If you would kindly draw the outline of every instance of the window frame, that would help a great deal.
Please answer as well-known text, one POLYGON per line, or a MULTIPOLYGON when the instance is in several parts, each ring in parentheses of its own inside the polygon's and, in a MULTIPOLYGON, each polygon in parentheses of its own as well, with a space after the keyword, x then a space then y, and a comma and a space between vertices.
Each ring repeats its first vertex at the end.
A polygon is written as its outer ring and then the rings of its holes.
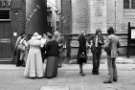
POLYGON ((128 0, 129 2, 129 7, 127 8, 125 6, 125 0, 123 0, 123 8, 125 9, 135 9, 135 4, 133 8, 133 4, 134 0, 128 0))
MULTIPOLYGON (((11 1, 13 0, 0 0, 0 11, 3 12, 5 11, 5 13, 3 14, 8 15, 6 17, 2 18, 0 18, 0 22, 7 21, 11 21, 11 1)), ((1 13, 1 15, 2 15, 2 14, 1 13)))
POLYGON ((131 3, 131 8, 134 9, 135 9, 135 0, 132 0, 131 3))

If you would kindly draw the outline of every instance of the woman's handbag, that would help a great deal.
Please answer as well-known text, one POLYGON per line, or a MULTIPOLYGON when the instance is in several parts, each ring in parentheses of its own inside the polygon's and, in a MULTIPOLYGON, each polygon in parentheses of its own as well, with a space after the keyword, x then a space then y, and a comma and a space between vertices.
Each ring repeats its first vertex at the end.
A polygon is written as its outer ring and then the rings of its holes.
POLYGON ((79 59, 86 59, 87 57, 83 51, 79 56, 79 59))

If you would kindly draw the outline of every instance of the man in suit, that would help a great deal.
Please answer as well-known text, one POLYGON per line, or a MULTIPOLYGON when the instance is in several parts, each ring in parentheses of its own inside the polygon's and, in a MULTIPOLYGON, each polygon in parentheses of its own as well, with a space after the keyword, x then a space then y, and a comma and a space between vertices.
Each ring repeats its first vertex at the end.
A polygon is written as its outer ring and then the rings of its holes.
POLYGON ((98 75, 99 73, 100 59, 102 50, 102 46, 104 43, 103 37, 102 33, 100 29, 97 29, 95 34, 92 40, 92 44, 91 47, 92 45, 91 49, 93 56, 93 67, 92 74, 94 75, 98 75))
POLYGON ((105 45, 105 50, 107 53, 107 60, 108 64, 109 78, 106 82, 105 80, 104 83, 112 83, 114 81, 115 83, 118 79, 117 78, 117 70, 115 62, 118 55, 118 49, 120 45, 119 43, 119 39, 114 33, 114 29, 111 27, 110 27, 107 32, 108 32, 108 39, 105 45))

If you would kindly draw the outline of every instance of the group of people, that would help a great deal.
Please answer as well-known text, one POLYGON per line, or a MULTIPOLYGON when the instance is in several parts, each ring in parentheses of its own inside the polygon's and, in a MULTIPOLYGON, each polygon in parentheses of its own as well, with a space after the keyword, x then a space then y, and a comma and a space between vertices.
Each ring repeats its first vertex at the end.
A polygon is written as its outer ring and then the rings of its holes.
POLYGON ((16 66, 25 66, 26 58, 27 60, 28 47, 27 40, 28 40, 25 34, 26 33, 21 33, 19 37, 17 39, 15 45, 15 50, 14 57, 16 60, 15 59, 16 63, 16 66))
POLYGON ((30 78, 44 78, 42 77, 52 78, 57 76, 57 68, 60 67, 61 67, 62 61, 63 58, 61 54, 63 54, 64 49, 64 45, 62 35, 58 32, 54 32, 53 34, 48 32, 47 34, 40 35, 40 34, 36 32, 26 38, 25 35, 26 34, 22 34, 21 36, 19 36, 16 42, 16 49, 17 55, 16 66, 25 66, 24 75, 25 77, 30 78), (46 63, 46 65, 44 68, 44 63, 46 63))
MULTIPOLYGON (((62 60, 64 58, 59 58, 62 57, 64 44, 63 43, 64 40, 61 38, 61 34, 57 32, 52 33, 48 33, 41 35, 38 33, 36 32, 26 38, 25 34, 23 34, 19 37, 18 38, 16 42, 17 61, 16 65, 18 66, 23 65, 21 66, 25 66, 24 75, 25 77, 32 78, 44 78, 42 77, 52 78, 57 76, 57 72, 58 66, 61 66, 62 60), (46 63, 46 65, 44 68, 44 63, 46 63)), ((117 71, 115 62, 118 55, 118 49, 120 45, 119 43, 119 39, 115 34, 115 32, 113 28, 111 27, 107 30, 108 36, 105 38, 103 37, 102 32, 100 29, 97 29, 95 34, 92 38, 88 39, 86 39, 86 36, 84 32, 81 33, 78 40, 79 44, 78 52, 77 57, 77 62, 79 65, 80 70, 80 74, 81 76, 85 76, 85 74, 83 70, 83 64, 87 62, 87 52, 88 48, 90 48, 92 53, 93 60, 93 66, 92 73, 93 75, 97 75, 99 74, 100 60, 102 52, 102 48, 103 49, 105 50, 107 54, 107 58, 109 75, 109 79, 103 83, 112 83, 114 80, 115 82, 118 80, 117 77, 117 71)))
POLYGON ((102 33, 100 29, 97 29, 95 35, 89 40, 86 39, 85 35, 86 36, 84 32, 83 31, 79 37, 78 42, 79 40, 79 48, 78 52, 77 59, 80 69, 80 74, 83 76, 85 76, 85 73, 83 71, 83 64, 87 62, 87 53, 88 47, 91 49, 93 61, 93 66, 92 73, 93 75, 97 75, 99 74, 100 60, 102 52, 102 49, 104 49, 107 54, 107 61, 108 65, 109 77, 107 81, 104 81, 104 83, 109 83, 116 82, 118 80, 117 75, 117 70, 115 62, 118 55, 119 51, 118 49, 120 45, 118 36, 115 35, 115 31, 114 31, 113 27, 111 27, 107 30, 108 36, 105 38, 104 39, 102 33), (87 45, 87 40, 88 42, 88 43, 87 45))

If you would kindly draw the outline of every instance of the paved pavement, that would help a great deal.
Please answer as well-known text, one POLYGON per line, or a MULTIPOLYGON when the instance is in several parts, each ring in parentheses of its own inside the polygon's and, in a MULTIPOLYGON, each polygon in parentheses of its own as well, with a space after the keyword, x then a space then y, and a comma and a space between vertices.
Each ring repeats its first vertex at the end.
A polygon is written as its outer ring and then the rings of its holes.
POLYGON ((84 70, 86 74, 86 76, 84 77, 80 76, 78 72, 79 72, 78 65, 74 64, 64 64, 63 67, 58 70, 58 77, 53 79, 45 79, 47 78, 39 79, 30 79, 24 78, 23 74, 24 68, 22 67, 17 67, 14 65, 0 65, 0 90, 135 90, 135 78, 134 80, 135 74, 135 67, 134 58, 130 58, 128 59, 124 57, 119 57, 122 58, 118 60, 117 63, 118 73, 119 79, 117 83, 107 84, 103 84, 103 81, 107 79, 107 73, 108 75, 106 62, 107 61, 103 60, 105 62, 101 64, 100 71, 100 75, 96 76, 92 75, 91 72, 92 66, 91 64, 87 64, 84 66, 84 70), (129 60, 128 62, 124 60, 129 60))

